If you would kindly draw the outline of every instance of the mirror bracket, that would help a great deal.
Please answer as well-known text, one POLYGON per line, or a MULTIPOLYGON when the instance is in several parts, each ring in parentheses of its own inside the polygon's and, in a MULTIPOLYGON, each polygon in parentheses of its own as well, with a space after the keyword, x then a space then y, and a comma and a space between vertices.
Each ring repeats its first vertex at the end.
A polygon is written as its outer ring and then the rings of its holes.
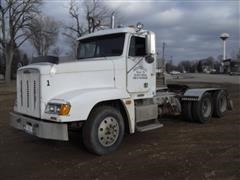
POLYGON ((149 54, 145 57, 145 61, 150 64, 154 62, 154 58, 153 54, 149 54))

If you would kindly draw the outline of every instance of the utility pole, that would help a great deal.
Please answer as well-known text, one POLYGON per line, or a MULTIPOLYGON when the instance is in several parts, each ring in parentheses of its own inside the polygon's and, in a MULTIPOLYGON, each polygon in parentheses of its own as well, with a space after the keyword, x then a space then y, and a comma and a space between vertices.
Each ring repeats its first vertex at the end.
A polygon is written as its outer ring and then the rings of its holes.
POLYGON ((167 43, 163 42, 162 51, 162 62, 163 60, 164 71, 166 71, 166 67, 165 54, 165 50, 166 44, 167 43))
POLYGON ((162 51, 162 59, 165 59, 165 48, 166 44, 167 43, 163 42, 162 51))

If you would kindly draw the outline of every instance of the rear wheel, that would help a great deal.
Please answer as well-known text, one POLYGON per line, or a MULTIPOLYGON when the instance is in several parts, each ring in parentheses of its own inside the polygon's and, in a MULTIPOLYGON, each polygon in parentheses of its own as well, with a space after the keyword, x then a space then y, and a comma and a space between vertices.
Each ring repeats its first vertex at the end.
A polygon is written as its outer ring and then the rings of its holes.
POLYGON ((219 118, 224 116, 224 114, 227 110, 228 103, 227 100, 227 95, 225 91, 223 90, 222 90, 215 92, 213 95, 213 116, 215 117, 219 117, 219 118))
POLYGON ((124 134, 124 122, 121 113, 114 108, 109 106, 99 106, 101 107, 96 107, 90 115, 89 119, 86 122, 83 127, 83 141, 87 149, 92 152, 98 155, 103 155, 108 154, 113 151, 117 149, 120 145, 122 141, 124 134))
POLYGON ((205 123, 205 122, 209 121, 212 116, 213 110, 211 94, 207 93, 204 93, 200 100, 196 102, 193 102, 192 113, 192 114, 194 121, 201 123, 205 123))

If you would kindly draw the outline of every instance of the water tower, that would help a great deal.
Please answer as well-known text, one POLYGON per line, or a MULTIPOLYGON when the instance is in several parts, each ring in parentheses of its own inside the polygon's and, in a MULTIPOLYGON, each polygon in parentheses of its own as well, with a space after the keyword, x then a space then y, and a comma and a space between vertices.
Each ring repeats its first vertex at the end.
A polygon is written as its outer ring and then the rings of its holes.
POLYGON ((228 33, 224 33, 220 35, 220 39, 224 40, 223 41, 223 60, 227 59, 226 58, 226 41, 230 36, 228 33))

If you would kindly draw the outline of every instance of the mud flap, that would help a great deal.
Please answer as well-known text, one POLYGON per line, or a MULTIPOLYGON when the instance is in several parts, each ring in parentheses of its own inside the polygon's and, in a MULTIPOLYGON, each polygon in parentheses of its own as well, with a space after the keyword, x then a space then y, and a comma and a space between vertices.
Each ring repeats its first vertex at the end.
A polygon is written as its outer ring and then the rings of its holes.
POLYGON ((228 110, 232 111, 234 107, 233 102, 228 96, 227 101, 227 106, 228 110))

